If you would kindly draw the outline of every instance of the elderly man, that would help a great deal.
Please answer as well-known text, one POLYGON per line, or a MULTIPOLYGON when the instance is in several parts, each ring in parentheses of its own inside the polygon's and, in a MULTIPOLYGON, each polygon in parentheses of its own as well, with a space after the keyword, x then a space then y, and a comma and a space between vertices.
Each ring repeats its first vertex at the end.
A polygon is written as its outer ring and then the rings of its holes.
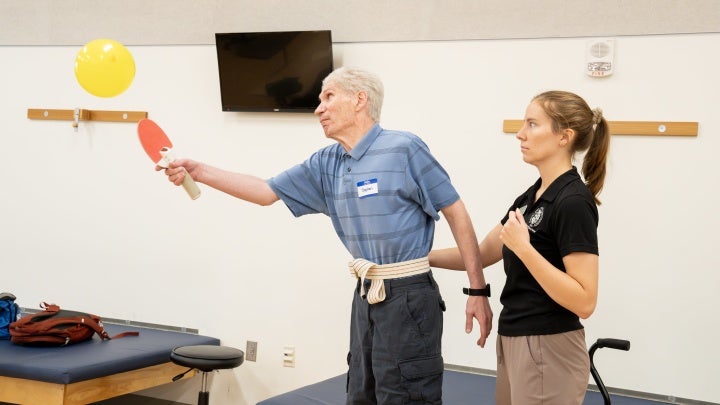
POLYGON ((187 172, 195 180, 238 198, 261 205, 269 205, 281 199, 295 216, 318 213, 329 216, 337 234, 354 259, 348 269, 357 279, 352 305, 347 400, 347 404, 441 404, 443 365, 441 349, 444 303, 432 275, 427 256, 432 246, 435 224, 442 212, 459 247, 469 280, 470 290, 466 311, 466 333, 472 330, 474 317, 479 322, 481 333, 478 343, 483 346, 490 332, 492 316, 476 238, 469 216, 448 175, 419 137, 407 132, 382 129, 379 124, 384 87, 377 76, 364 70, 344 67, 334 71, 324 79, 319 105, 315 111, 326 136, 337 142, 316 152, 303 162, 267 180, 248 175, 230 172, 187 159, 177 160, 165 171, 171 182, 179 186, 187 172))

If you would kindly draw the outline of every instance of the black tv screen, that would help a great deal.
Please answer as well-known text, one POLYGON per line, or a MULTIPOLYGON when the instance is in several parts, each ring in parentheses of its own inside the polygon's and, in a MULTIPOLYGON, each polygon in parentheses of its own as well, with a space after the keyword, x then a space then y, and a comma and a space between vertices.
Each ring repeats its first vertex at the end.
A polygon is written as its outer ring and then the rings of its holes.
POLYGON ((319 103, 318 98, 322 85, 322 81, 333 69, 333 62, 331 32, 327 30, 313 31, 261 32, 241 33, 215 33, 222 109, 224 111, 244 111, 257 112, 262 111, 313 112, 319 103))

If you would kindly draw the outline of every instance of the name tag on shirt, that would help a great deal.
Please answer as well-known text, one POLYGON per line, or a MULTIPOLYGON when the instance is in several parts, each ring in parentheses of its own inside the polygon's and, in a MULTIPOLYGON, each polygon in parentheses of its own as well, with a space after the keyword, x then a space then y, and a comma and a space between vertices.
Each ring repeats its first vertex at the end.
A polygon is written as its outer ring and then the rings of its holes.
POLYGON ((357 190, 359 198, 364 198, 373 196, 378 194, 378 183, 376 178, 357 182, 357 190))

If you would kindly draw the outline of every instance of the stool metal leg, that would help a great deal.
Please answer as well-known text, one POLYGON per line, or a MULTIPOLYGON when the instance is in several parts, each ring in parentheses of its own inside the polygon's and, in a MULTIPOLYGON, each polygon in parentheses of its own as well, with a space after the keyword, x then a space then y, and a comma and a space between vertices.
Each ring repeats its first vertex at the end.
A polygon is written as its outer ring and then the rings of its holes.
POLYGON ((209 391, 207 385, 207 381, 208 377, 207 376, 208 372, 202 372, 202 380, 201 389, 198 396, 198 405, 209 405, 209 391))

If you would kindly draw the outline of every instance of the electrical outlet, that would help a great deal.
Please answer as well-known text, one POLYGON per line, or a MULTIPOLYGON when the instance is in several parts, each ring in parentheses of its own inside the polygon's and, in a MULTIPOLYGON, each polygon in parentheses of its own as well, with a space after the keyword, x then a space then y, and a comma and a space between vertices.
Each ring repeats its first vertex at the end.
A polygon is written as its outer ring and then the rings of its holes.
POLYGON ((294 368, 295 366, 295 347, 293 346, 285 346, 283 349, 283 366, 285 367, 289 367, 294 368))
POLYGON ((246 360, 255 362, 257 357, 257 342, 253 341, 247 341, 246 347, 245 358, 246 360))

